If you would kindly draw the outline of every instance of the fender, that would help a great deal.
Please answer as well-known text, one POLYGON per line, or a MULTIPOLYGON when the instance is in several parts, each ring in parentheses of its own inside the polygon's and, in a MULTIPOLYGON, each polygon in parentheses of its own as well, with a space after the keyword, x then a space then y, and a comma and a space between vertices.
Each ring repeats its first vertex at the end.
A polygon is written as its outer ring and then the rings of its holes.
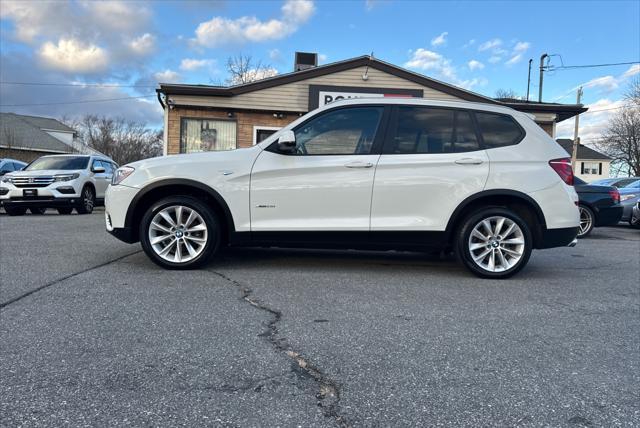
POLYGON ((228 230, 230 234, 235 232, 235 226, 231 212, 225 200, 217 191, 205 184, 194 180, 177 178, 175 179, 166 179, 155 182, 144 187, 136 194, 129 206, 125 219, 125 227, 130 228, 134 228, 138 226, 133 224, 135 212, 139 202, 150 192, 161 187, 174 186, 178 185, 183 186, 192 187, 204 192, 213 199, 222 209, 226 222, 228 230))
POLYGON ((508 189, 493 189, 489 190, 485 190, 470 196, 461 202, 451 215, 446 228, 447 233, 450 234, 454 231, 452 229, 458 220, 460 216, 469 205, 475 201, 482 198, 487 197, 503 196, 521 199, 531 205, 534 209, 541 226, 546 230, 546 221, 542 210, 536 201, 528 195, 521 192, 508 189))

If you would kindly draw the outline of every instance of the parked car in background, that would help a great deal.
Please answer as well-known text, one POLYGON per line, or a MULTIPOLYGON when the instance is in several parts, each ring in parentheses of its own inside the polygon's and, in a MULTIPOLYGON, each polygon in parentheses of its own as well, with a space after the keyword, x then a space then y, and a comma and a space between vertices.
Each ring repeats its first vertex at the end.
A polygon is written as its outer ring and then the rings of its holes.
POLYGON ((7 158, 0 158, 0 176, 4 176, 6 174, 10 172, 19 171, 25 167, 27 163, 13 159, 7 158))
POLYGON ((53 155, 40 157, 20 171, 5 174, 0 181, 0 199, 8 215, 23 215, 28 208, 34 213, 43 213, 48 208, 56 208, 60 214, 70 214, 74 208, 80 214, 91 213, 95 205, 103 204, 105 192, 111 180, 117 166, 111 159, 101 156, 77 155, 53 155))
POLYGON ((635 227, 636 228, 640 228, 640 201, 638 202, 636 202, 636 203, 632 210, 632 216, 630 222, 631 226, 635 227))
POLYGON ((613 225, 617 224, 620 220, 624 209, 620 203, 620 194, 617 188, 612 186, 604 186, 589 184, 575 176, 574 181, 574 186, 579 198, 580 223, 579 238, 585 237, 591 233, 594 227, 613 225))
POLYGON ((621 220, 625 222, 630 222, 632 218, 632 212, 633 208, 640 199, 640 180, 636 180, 636 181, 619 188, 621 203, 623 207, 623 212, 621 220))
POLYGON ((620 188, 632 183, 636 181, 640 181, 640 177, 619 177, 617 178, 608 178, 594 181, 588 184, 595 185, 612 186, 620 188))
POLYGON ((106 229, 124 242, 139 242, 152 261, 165 268, 184 269, 201 266, 222 246, 233 245, 326 248, 422 249, 453 248, 461 261, 475 276, 504 279, 524 268, 533 249, 574 245, 579 226, 578 197, 573 187, 573 170, 566 152, 526 114, 501 106, 476 103, 392 98, 339 100, 305 115, 251 148, 146 159, 118 168, 106 194, 106 229))

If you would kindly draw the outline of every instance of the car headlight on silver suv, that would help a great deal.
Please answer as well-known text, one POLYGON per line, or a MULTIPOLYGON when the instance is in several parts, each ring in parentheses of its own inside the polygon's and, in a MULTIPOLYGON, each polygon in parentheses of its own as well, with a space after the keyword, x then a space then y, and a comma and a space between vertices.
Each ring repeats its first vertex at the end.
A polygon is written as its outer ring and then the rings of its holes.
POLYGON ((13 182, 12 178, 14 177, 7 175, 3 175, 5 176, 0 177, 0 182, 4 182, 11 183, 13 182))
POLYGON ((118 168, 115 172, 112 179, 112 185, 117 185, 119 184, 135 171, 135 168, 128 166, 125 166, 118 168))
POLYGON ((73 173, 71 174, 59 174, 54 176, 55 183, 56 182, 61 182, 74 180, 80 177, 79 173, 73 173))

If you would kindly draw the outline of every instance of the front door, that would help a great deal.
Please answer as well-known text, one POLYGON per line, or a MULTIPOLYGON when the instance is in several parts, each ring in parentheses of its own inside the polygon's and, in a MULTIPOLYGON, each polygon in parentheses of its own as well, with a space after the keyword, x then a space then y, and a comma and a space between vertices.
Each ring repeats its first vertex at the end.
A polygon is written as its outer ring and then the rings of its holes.
POLYGON ((260 154, 252 169, 250 195, 252 231, 369 231, 371 196, 375 167, 380 154, 374 154, 374 147, 381 143, 381 136, 378 131, 383 121, 384 106, 358 106, 332 109, 315 116, 294 129, 296 140, 296 153, 286 154, 270 148, 260 154))
POLYGON ((376 170, 372 202, 371 231, 443 231, 456 207, 467 197, 483 190, 489 174, 489 161, 486 151, 482 150, 471 113, 464 110, 419 106, 401 106, 394 109, 390 126, 390 137, 386 142, 376 170))

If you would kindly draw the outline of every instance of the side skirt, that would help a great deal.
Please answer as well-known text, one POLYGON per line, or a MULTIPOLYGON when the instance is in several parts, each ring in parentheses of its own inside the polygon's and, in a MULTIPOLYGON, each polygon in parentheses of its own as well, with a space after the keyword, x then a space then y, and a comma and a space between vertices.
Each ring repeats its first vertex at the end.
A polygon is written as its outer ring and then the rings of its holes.
POLYGON ((251 246, 297 248, 320 248, 378 250, 416 250, 444 248, 449 244, 449 234, 444 231, 381 231, 369 232, 309 231, 297 232, 287 231, 285 232, 234 232, 230 238, 230 246, 251 246))

